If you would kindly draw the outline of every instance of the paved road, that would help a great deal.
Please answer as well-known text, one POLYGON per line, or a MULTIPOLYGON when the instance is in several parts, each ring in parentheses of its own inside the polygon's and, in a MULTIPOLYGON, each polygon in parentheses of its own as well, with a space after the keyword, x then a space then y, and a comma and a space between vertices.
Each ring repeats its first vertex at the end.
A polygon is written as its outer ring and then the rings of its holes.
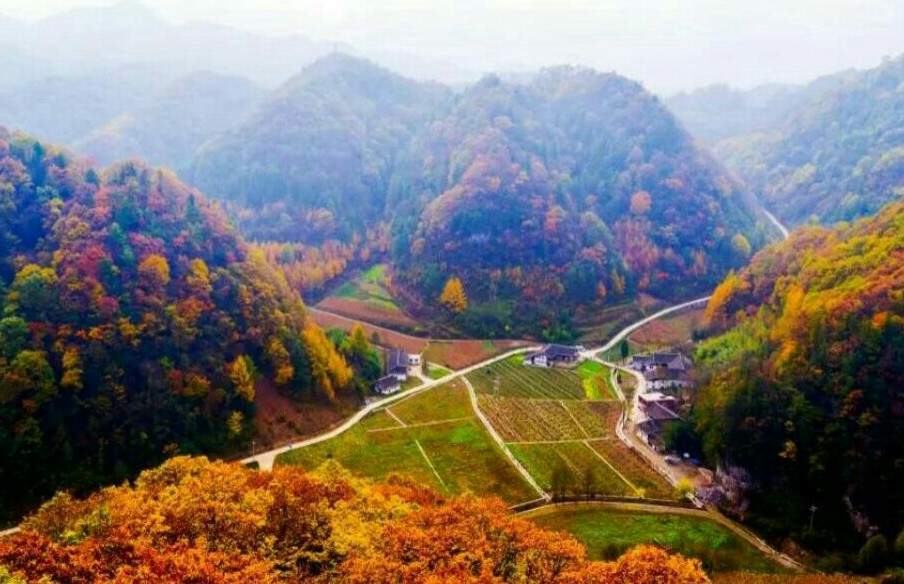
POLYGON ((789 231, 774 215, 764 208, 763 209, 764 213, 777 229, 781 232, 783 239, 788 239, 789 235, 789 231))
POLYGON ((582 353, 582 358, 587 359, 593 358, 594 354, 606 351, 613 348, 620 342, 638 329, 653 321, 668 315, 696 305, 707 303, 712 296, 706 296, 661 310, 623 329, 602 346, 587 350, 582 353))
POLYGON ((280 454, 322 442, 336 437, 348 430, 374 411, 385 407, 391 404, 465 375, 493 363, 530 350, 536 350, 536 346, 516 349, 466 368, 456 371, 449 375, 437 380, 430 380, 411 390, 394 395, 373 403, 361 409, 339 426, 325 433, 284 446, 257 454, 242 460, 243 465, 256 462, 262 470, 271 470, 276 458, 280 454))

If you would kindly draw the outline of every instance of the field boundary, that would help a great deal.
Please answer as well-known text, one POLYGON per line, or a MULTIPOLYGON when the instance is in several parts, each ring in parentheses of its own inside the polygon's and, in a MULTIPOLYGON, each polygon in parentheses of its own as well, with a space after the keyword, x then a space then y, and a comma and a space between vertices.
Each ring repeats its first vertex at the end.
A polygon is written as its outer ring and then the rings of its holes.
POLYGON ((429 467, 437 479, 441 486, 444 491, 449 492, 449 490, 447 486, 440 475, 425 451, 421 445, 419 440, 415 440, 414 442, 429 467))
POLYGON ((640 490, 630 481, 603 456, 597 450, 590 446, 587 440, 584 440, 580 442, 593 453, 621 479, 625 483, 636 493, 640 493, 640 490))
POLYGON ((405 424, 401 426, 385 428, 375 428, 366 430, 367 433, 374 433, 404 430, 418 428, 461 422, 473 419, 474 416, 466 416, 468 417, 463 417, 432 421, 413 424, 405 424))
MULTIPOLYGON (((400 425, 400 427, 408 427, 409 425, 400 418, 392 411, 390 407, 386 407, 384 411, 400 425)), ((390 429, 395 429, 394 427, 390 429)))

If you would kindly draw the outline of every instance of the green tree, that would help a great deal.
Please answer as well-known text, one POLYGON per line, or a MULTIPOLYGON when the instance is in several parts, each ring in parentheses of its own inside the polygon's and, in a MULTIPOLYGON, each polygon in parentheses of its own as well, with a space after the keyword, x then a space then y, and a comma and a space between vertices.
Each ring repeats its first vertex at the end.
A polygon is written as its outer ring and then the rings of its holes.
POLYGON ((874 574, 878 573, 887 567, 889 559, 889 551, 887 539, 884 535, 877 535, 870 538, 859 551, 857 558, 860 571, 866 574, 874 574))

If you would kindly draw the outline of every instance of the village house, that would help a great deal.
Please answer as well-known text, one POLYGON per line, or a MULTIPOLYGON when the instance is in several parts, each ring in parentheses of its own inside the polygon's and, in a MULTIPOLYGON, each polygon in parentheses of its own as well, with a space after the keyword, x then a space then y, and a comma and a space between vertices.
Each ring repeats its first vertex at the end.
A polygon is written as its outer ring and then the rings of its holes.
POLYGON ((678 400, 672 396, 668 396, 658 392, 652 392, 638 396, 639 416, 636 428, 638 436, 657 451, 662 448, 662 435, 666 426, 671 422, 678 421, 682 419, 676 411, 678 407, 678 400))
POLYGON ((643 374, 647 382, 648 388, 654 390, 686 388, 694 386, 691 376, 692 363, 688 358, 679 353, 655 353, 651 355, 635 355, 630 364, 631 368, 643 374))
POLYGON ((411 375, 415 375, 422 365, 422 358, 420 354, 410 354, 404 351, 396 349, 391 349, 386 351, 385 356, 385 376, 379 379, 374 386, 374 391, 382 395, 388 395, 400 391, 402 383, 406 381, 411 375))
POLYGON ((541 367, 546 367, 566 365, 574 365, 578 360, 580 355, 580 351, 578 347, 550 344, 543 347, 541 351, 526 355, 523 364, 527 365, 541 367))
POLYGON ((391 395, 401 390, 401 382, 395 375, 387 375, 387 376, 380 378, 376 383, 374 387, 375 392, 382 395, 391 395))

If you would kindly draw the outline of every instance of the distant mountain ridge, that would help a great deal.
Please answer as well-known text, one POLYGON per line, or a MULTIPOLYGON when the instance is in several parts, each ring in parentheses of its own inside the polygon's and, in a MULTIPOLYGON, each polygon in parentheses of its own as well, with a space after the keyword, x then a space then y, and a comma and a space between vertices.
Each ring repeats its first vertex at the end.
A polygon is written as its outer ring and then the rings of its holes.
POLYGON ((816 81, 805 87, 781 117, 749 134, 732 137, 717 144, 714 149, 717 155, 739 174, 769 209, 788 224, 815 223, 831 223, 873 215, 884 205, 904 197, 904 66, 904 56, 885 61, 880 67, 865 71, 845 72, 816 81))

